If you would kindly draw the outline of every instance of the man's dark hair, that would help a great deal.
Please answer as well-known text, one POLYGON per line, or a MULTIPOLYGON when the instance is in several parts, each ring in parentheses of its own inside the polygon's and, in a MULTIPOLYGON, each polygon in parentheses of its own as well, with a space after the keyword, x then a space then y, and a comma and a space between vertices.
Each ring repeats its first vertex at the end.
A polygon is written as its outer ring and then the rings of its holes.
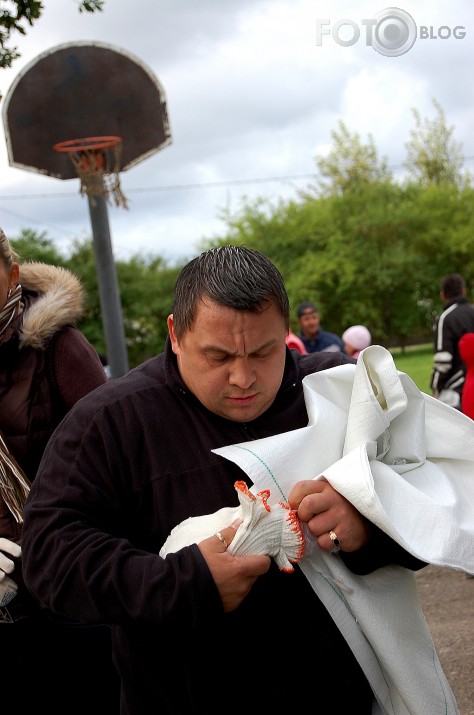
POLYGON ((441 280, 441 289, 444 293, 446 299, 456 298, 463 295, 466 286, 464 278, 459 274, 454 273, 443 276, 441 280))
POLYGON ((313 302, 309 301, 304 301, 298 306, 297 311, 297 318, 299 318, 304 314, 309 312, 314 313, 319 313, 319 309, 317 307, 313 302))
POLYGON ((226 245, 208 250, 190 261, 181 271, 175 284, 173 304, 174 330, 179 340, 187 330, 191 330, 195 317, 197 301, 207 297, 219 304, 238 310, 259 313, 274 303, 284 319, 287 329, 289 328, 289 302, 282 276, 274 264, 260 252, 246 247, 226 245))

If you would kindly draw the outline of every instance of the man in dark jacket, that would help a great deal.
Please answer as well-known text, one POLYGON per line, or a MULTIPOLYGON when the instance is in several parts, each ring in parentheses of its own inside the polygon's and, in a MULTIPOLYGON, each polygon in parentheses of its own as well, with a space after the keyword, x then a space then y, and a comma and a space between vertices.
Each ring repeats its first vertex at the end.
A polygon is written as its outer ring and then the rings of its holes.
POLYGON ((322 328, 320 321, 320 313, 318 308, 310 301, 305 301, 298 306, 297 313, 298 324, 300 331, 298 336, 302 341, 307 352, 310 353, 322 351, 327 351, 344 352, 344 345, 341 337, 336 334, 322 328))
POLYGON ((433 367, 430 384, 433 396, 456 408, 461 410, 461 397, 464 385, 466 373, 466 367, 460 356, 458 346, 459 341, 466 332, 474 332, 474 306, 469 303, 466 294, 466 285, 464 279, 461 275, 454 273, 443 276, 441 280, 440 296, 444 303, 443 311, 435 320, 433 328, 434 350, 433 367))
MULTIPOLYGON (((113 624, 114 658, 122 680, 121 715, 235 713, 250 709, 284 713, 287 709, 344 715, 355 710, 371 715, 374 697, 363 669, 298 565, 291 574, 281 570, 268 555, 233 556, 228 550, 239 524, 233 522, 213 535, 160 558, 159 552, 172 530, 183 521, 239 505, 235 482, 253 483, 239 467, 213 452, 217 448, 305 427, 308 422, 302 382, 305 375, 355 361, 342 353, 328 352, 302 356, 284 344, 289 328, 289 304, 282 278, 275 266, 259 252, 242 247, 226 246, 206 251, 185 266, 177 280, 164 352, 93 392, 72 409, 49 443, 26 506, 23 547, 24 574, 30 590, 51 608, 90 623, 107 621, 113 624)), ((413 570, 424 566, 368 521, 324 479, 296 483, 288 499, 320 548, 333 554, 359 575, 395 562, 413 570)))

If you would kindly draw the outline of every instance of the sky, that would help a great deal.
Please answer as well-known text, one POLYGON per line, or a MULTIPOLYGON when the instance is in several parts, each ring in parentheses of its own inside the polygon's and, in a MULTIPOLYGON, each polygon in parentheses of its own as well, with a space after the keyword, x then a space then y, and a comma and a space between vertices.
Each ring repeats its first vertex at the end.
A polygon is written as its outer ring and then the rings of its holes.
POLYGON ((225 216, 236 216, 245 204, 264 197, 273 206, 294 198, 317 181, 317 159, 327 155, 333 144, 333 134, 341 121, 365 143, 371 139, 396 176, 403 176, 407 142, 415 125, 414 108, 426 119, 436 119, 435 100, 441 107, 465 158, 465 168, 474 173, 474 86, 472 79, 474 52, 474 3, 470 0, 453 0, 449 3, 424 0, 406 0, 397 8, 378 2, 347 0, 106 0, 103 13, 79 13, 77 0, 44 0, 44 14, 24 36, 13 34, 10 43, 22 54, 9 70, 0 69, 0 83, 2 119, 0 129, 0 225, 11 239, 27 228, 46 235, 66 254, 75 241, 93 236, 87 198, 79 194, 80 179, 63 180, 9 165, 3 108, 9 89, 39 56, 67 43, 100 42, 137 59, 158 81, 166 101, 171 133, 170 143, 120 174, 120 181, 129 209, 109 205, 107 212, 114 258, 126 260, 134 254, 160 256, 172 264, 194 257, 201 249, 201 241, 228 234, 225 216))

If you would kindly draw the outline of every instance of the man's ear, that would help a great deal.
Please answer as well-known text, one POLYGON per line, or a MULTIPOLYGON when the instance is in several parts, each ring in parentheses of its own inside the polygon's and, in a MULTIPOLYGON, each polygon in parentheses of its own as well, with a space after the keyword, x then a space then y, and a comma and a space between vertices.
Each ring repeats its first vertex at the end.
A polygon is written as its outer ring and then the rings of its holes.
POLYGON ((167 323, 168 331, 173 351, 176 355, 178 351, 178 341, 175 334, 174 325, 173 314, 170 314, 167 319, 167 323))

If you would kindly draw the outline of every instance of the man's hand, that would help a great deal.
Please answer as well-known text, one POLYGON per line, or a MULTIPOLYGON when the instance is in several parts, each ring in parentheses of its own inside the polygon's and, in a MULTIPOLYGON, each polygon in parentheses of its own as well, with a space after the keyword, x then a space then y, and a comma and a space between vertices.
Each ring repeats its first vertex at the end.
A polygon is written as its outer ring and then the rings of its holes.
POLYGON ((324 479, 302 480, 295 484, 289 494, 288 501, 292 509, 296 509, 300 520, 308 525, 309 530, 316 539, 319 547, 323 550, 329 552, 334 550, 335 542, 329 535, 330 531, 338 539, 340 549, 346 552, 355 552, 369 541, 370 528, 368 520, 359 513, 352 504, 339 493, 324 479))
POLYGON ((257 578, 267 572, 270 566, 271 558, 265 555, 236 557, 226 551, 233 539, 241 520, 237 520, 232 525, 217 532, 221 537, 214 535, 200 542, 198 546, 207 564, 218 589, 222 600, 224 611, 229 612, 235 610, 248 594, 253 584, 257 578))

